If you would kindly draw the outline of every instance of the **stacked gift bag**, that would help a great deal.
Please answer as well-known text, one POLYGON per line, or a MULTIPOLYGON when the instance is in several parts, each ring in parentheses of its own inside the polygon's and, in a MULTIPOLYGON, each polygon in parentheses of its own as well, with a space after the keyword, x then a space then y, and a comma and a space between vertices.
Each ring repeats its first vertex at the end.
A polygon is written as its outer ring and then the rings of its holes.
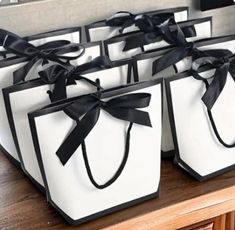
POLYGON ((0 139, 1 149, 15 165, 21 168, 28 177, 46 196, 47 201, 71 224, 80 224, 159 196, 160 171, 161 157, 172 159, 183 170, 198 180, 204 180, 234 168, 235 163, 233 131, 235 127, 232 117, 235 113, 235 105, 232 99, 235 76, 235 35, 212 37, 212 17, 188 20, 188 7, 174 8, 134 14, 130 12, 121 11, 104 20, 92 23, 83 27, 69 28, 26 37, 21 37, 9 31, 0 30, 0 85, 2 92, 0 96, 0 139))

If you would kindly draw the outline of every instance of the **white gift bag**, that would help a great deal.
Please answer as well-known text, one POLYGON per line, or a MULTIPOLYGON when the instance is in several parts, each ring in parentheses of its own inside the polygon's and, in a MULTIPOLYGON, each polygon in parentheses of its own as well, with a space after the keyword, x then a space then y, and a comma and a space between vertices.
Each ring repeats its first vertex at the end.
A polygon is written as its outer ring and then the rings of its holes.
MULTIPOLYGON (((96 94, 82 96, 49 106, 28 115, 38 159, 46 187, 48 200, 63 217, 72 224, 79 224, 108 214, 157 196, 159 187, 160 175, 161 112, 161 79, 147 82, 128 85, 96 94), (131 125, 127 117, 132 113, 133 118, 139 110, 148 114, 152 127, 134 123, 131 125), (72 114, 78 114, 83 104, 89 105, 87 113, 78 121, 72 114), (70 142, 74 133, 86 136, 83 142, 81 136, 75 137, 74 141, 70 142), (146 107, 146 96, 151 96, 150 105, 146 107), (135 110, 130 113, 126 111, 127 106, 135 110), (92 123, 98 112, 97 124, 92 123), (77 143, 81 141, 86 144, 76 147, 77 143), (68 143, 70 147, 68 152, 64 148, 68 143), (79 122, 83 124, 84 129, 80 130, 79 122), (93 104, 95 103, 99 110, 94 109, 93 104), (86 123, 85 120, 90 117, 90 121, 86 123), (90 130, 89 135, 85 129, 90 130), (137 101, 132 99, 137 96, 137 101)), ((144 119, 143 113, 139 121, 144 119)))
MULTIPOLYGON (((152 33, 146 34, 142 32, 138 32, 131 34, 113 38, 104 41, 104 46, 106 55, 108 55, 112 61, 128 58, 132 57, 145 51, 155 50, 161 48, 169 46, 169 43, 165 42, 159 32, 159 41, 149 41, 148 37, 152 36, 152 33), (127 46, 132 46, 137 39, 145 39, 149 44, 137 47, 135 46, 127 48, 127 46)), ((178 24, 185 34, 188 42, 198 40, 204 38, 211 37, 212 33, 212 20, 211 16, 206 18, 203 18, 180 22, 178 24)), ((174 26, 171 27, 174 28, 174 26)))
MULTIPOLYGON (((31 180, 42 190, 44 186, 41 174, 36 157, 33 144, 27 115, 28 113, 48 104, 52 101, 51 100, 47 92, 52 92, 54 85, 46 83, 40 79, 37 79, 3 89, 3 92, 9 121, 14 138, 15 144, 16 144, 22 167, 31 180)), ((113 64, 113 68, 103 69, 99 69, 99 67, 87 71, 82 73, 82 77, 94 82, 99 78, 100 85, 105 89, 120 85, 126 84, 131 77, 131 61, 124 61, 113 64)), ((67 95, 63 98, 77 96, 82 94, 96 92, 98 88, 83 79, 76 80, 76 84, 66 86, 67 95)), ((92 53, 88 52, 87 61, 91 58, 90 54, 94 58, 100 54, 93 51, 92 53)), ((84 57, 86 53, 82 56, 84 57)))
POLYGON ((177 22, 181 21, 185 21, 188 20, 188 7, 177 7, 179 8, 175 8, 159 10, 149 12, 141 13, 135 15, 131 13, 123 11, 119 12, 108 19, 93 23, 86 26, 85 27, 86 34, 87 40, 88 42, 95 41, 100 41, 108 39, 121 34, 120 30, 121 28, 120 22, 123 25, 128 23, 128 26, 123 29, 122 34, 124 34, 139 30, 139 28, 135 26, 135 22, 136 20, 144 15, 151 16, 155 15, 159 17, 163 17, 166 19, 173 16, 177 22), (112 23, 111 21, 116 19, 117 20, 119 21, 112 23), (129 25, 130 20, 132 23, 129 25))
MULTIPOLYGON (((137 64, 136 69, 137 81, 144 81, 155 78, 159 78, 161 77, 166 78, 171 76, 177 73, 180 73, 191 68, 192 61, 192 57, 188 56, 173 65, 169 66, 161 71, 153 75, 153 63, 161 57, 168 53, 172 51, 173 47, 172 49, 167 48, 158 51, 148 52, 138 55, 134 58, 137 64)), ((170 157, 174 155, 174 146, 170 124, 169 117, 167 102, 166 98, 165 87, 163 87, 163 121, 162 144, 162 157, 170 157)), ((195 47, 202 51, 221 49, 225 48, 229 50, 233 53, 235 53, 235 35, 228 35, 230 36, 225 36, 203 39, 195 42, 195 47)))
MULTIPOLYGON (((0 111, 0 144, 2 148, 6 154, 15 164, 19 165, 19 159, 10 129, 5 108, 3 95, 1 92, 0 97, 0 105, 2 109, 0 111)), ((1 75, 0 80, 0 86, 1 90, 12 85, 13 83, 13 73, 27 64, 30 61, 26 58, 15 58, 13 57, 0 61, 0 71, 1 75)), ((92 58, 101 55, 101 45, 100 41, 95 43, 88 43, 85 48, 87 47, 86 51, 88 55, 83 55, 80 59, 71 61, 71 63, 75 64, 77 63, 91 60, 92 58)), ((39 78, 37 73, 43 68, 40 63, 33 66, 33 67, 25 77, 26 79, 30 76, 31 79, 39 78)), ((74 56, 73 53, 63 55, 70 55, 74 56)), ((70 49, 67 50, 70 52, 70 49)), ((49 63, 52 64, 53 62, 49 63)), ((84 45, 81 46, 84 47, 84 45)))
MULTIPOLYGON (((45 44, 45 43, 60 40, 66 40, 75 43, 80 43, 82 40, 82 33, 81 27, 75 27, 71 28, 68 28, 51 31, 38 34, 25 37, 23 39, 27 41, 35 46, 39 46, 45 44)), ((4 37, 8 34, 12 34, 11 32, 4 30, 0 29, 0 51, 5 51, 4 46, 3 48, 4 37)), ((3 57, 10 57, 15 56, 15 54, 10 52, 6 52, 5 56, 3 52, 3 57)))
POLYGON ((235 109, 234 96, 235 98, 234 70, 235 62, 231 58, 229 62, 225 59, 216 60, 216 65, 213 58, 208 59, 217 66, 216 69, 202 69, 199 73, 199 77, 192 71, 186 72, 166 79, 166 86, 168 103, 170 119, 175 147, 175 162, 197 179, 201 181, 208 179, 227 171, 235 168, 235 160, 234 137, 235 122, 234 121, 235 109))

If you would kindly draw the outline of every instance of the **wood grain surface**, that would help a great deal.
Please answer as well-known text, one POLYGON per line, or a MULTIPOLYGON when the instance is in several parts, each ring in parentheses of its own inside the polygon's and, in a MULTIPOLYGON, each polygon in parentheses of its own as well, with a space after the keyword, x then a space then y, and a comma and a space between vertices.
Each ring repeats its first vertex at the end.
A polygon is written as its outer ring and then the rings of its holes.
MULTIPOLYGON (((0 230, 29 230, 44 229, 53 230, 67 229, 94 230, 106 228, 111 229, 158 229, 162 230, 179 228, 205 220, 235 210, 235 170, 203 183, 198 182, 193 179, 175 166, 169 161, 163 161, 162 166, 162 173, 160 193, 160 198, 149 201, 133 207, 107 216, 77 227, 70 226, 47 204, 46 199, 34 186, 26 177, 21 170, 12 165, 6 157, 0 152, 0 230), (165 224, 171 227, 166 228, 165 224)), ((234 216, 229 217, 234 219, 234 216)))

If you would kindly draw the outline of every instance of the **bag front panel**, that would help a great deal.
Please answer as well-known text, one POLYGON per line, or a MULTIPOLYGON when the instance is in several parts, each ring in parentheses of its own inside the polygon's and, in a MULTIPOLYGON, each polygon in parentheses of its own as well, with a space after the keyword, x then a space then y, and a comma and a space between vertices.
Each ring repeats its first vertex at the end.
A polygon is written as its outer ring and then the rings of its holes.
MULTIPOLYGON (((93 187, 88 178, 85 168, 80 146, 64 167, 62 165, 55 153, 68 134, 74 127, 74 121, 69 118, 63 111, 59 111, 41 116, 35 118, 36 127, 42 161, 48 187, 48 192, 53 203, 72 219, 77 220, 124 203, 143 197, 156 192, 158 188, 160 177, 160 160, 161 126, 161 86, 158 85, 133 92, 135 93, 143 92, 145 93, 151 93, 151 104, 144 110, 149 112, 152 124, 152 128, 142 126, 134 124, 131 133, 129 158, 122 174, 112 185, 105 189, 99 190, 93 187)), ((95 176, 96 180, 101 183, 111 178, 120 164, 124 151, 124 147, 125 133, 129 123, 114 118, 105 112, 101 111, 98 122, 87 137, 85 141, 92 172, 95 176)))
MULTIPOLYGON (((175 134, 177 139, 178 153, 180 159, 188 165, 188 166, 202 177, 204 177, 217 172, 235 164, 235 152, 234 148, 226 148, 220 144, 215 135, 208 117, 206 108, 201 99, 205 91, 205 86, 202 81, 197 80, 192 77, 188 77, 170 82, 170 87, 172 102, 172 110, 174 118, 175 134)), ((224 89, 212 109, 212 113, 220 134, 224 140, 230 143, 234 142, 234 133, 235 123, 234 119, 235 111, 235 105, 233 99, 235 95, 234 86, 234 81, 229 75, 224 89)), ((210 76, 214 70, 203 73, 204 76, 210 76)))

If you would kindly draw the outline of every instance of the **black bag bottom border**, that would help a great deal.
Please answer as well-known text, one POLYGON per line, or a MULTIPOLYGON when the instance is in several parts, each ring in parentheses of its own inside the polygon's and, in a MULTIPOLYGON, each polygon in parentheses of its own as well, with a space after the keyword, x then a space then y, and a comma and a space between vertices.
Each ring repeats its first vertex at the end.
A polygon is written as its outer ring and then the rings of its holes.
MULTIPOLYGON (((74 220, 71 218, 66 214, 54 203, 50 197, 50 196, 47 197, 48 203, 71 225, 78 225, 91 221, 118 211, 125 209, 144 202, 159 197, 159 194, 160 186, 158 186, 158 190, 156 192, 146 196, 124 203, 108 209, 102 211, 83 218, 78 220, 74 220)), ((0 145, 0 149, 13 164, 19 168, 21 168, 26 175, 29 180, 43 195, 47 196, 45 187, 44 187, 40 184, 22 167, 20 163, 16 160, 0 145)))
POLYGON ((32 184, 44 195, 46 195, 46 190, 44 186, 43 186, 39 183, 27 172, 23 166, 21 166, 23 171, 32 184))
POLYGON ((105 210, 99 212, 77 220, 75 220, 71 218, 65 213, 52 201, 50 197, 48 197, 48 201, 51 206, 67 221, 70 225, 80 225, 89 222, 116 212, 129 208, 138 204, 140 204, 146 201, 154 199, 159 197, 159 194, 160 186, 158 186, 158 190, 155 192, 146 196, 121 204, 105 210))
POLYGON ((18 161, 8 153, 8 151, 1 145, 0 144, 0 149, 1 153, 5 155, 10 162, 18 168, 21 168, 21 165, 19 161, 18 161))
POLYGON ((232 165, 217 171, 212 173, 205 176, 202 176, 199 174, 194 170, 186 163, 181 159, 178 153, 176 153, 175 156, 174 162, 185 174, 190 175, 191 179, 192 177, 200 182, 203 182, 212 179, 217 176, 219 176, 232 170, 235 170, 235 164, 232 165))

